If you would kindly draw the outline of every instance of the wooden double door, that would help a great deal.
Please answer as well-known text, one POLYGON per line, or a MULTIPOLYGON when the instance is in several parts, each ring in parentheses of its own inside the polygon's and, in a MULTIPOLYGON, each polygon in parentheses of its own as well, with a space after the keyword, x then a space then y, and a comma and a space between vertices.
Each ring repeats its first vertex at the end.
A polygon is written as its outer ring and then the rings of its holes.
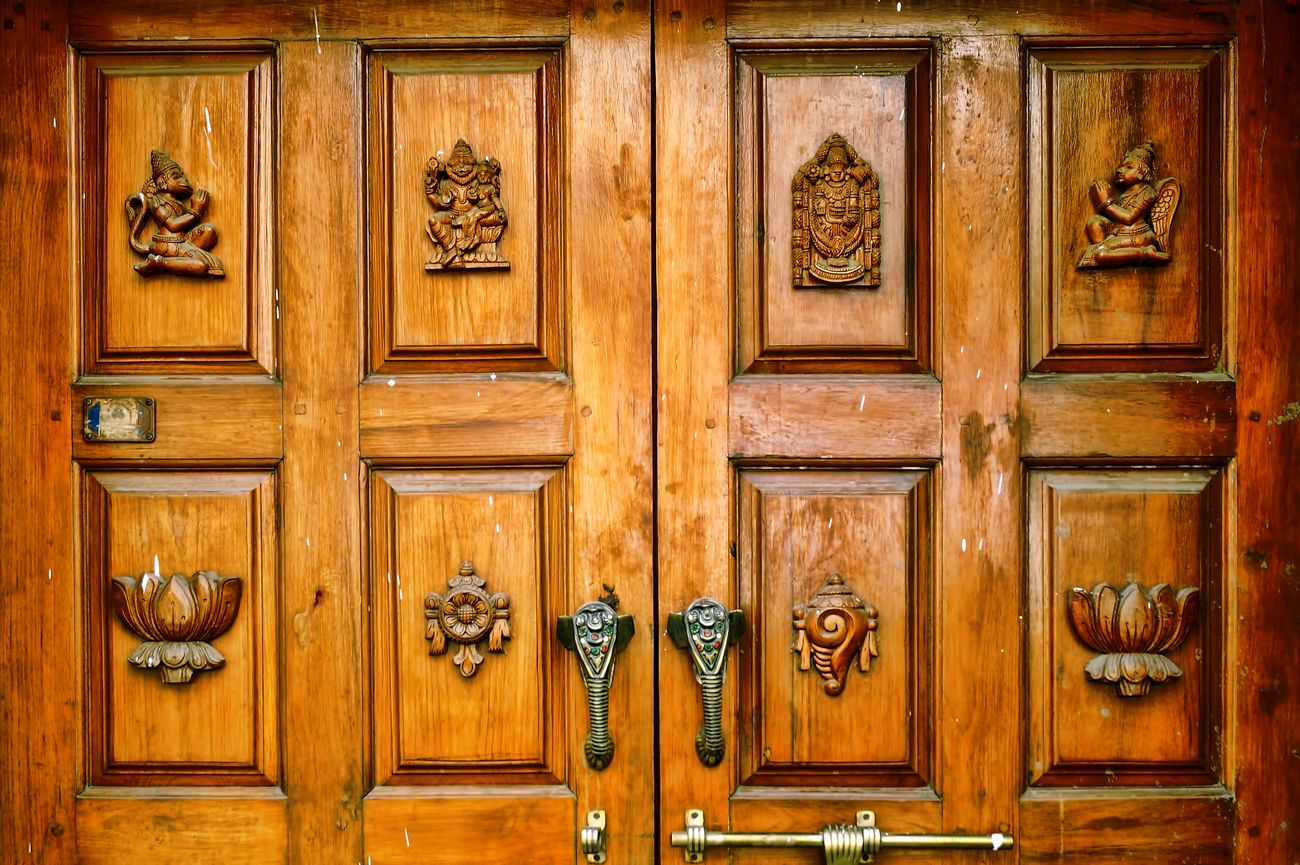
MULTIPOLYGON (((28 144, 4 143, 11 295, 6 361, 3 859, 95 863, 477 863, 586 861, 581 830, 601 811, 606 862, 680 861, 669 840, 693 811, 713 831, 811 833, 870 809, 886 834, 1001 836, 1001 850, 884 850, 881 862, 1281 862, 1296 849, 1284 826, 1295 804, 1295 614, 1295 353, 1293 106, 1281 95, 1298 83, 1264 32, 1296 38, 1294 15, 1271 5, 992 4, 968 15, 903 4, 385 4, 231 3, 184 9, 142 3, 15 6, 6 22, 10 115, 28 144), (718 725, 699 747, 709 680, 670 635, 672 616, 704 597, 735 611, 717 686, 718 725), (594 600, 614 607, 624 639, 560 623, 594 600), (583 648, 615 657, 605 705, 583 674, 583 648), (1146 188, 1158 203, 1146 218, 1133 196, 1146 188)), ((818 849, 708 849, 703 862, 821 862, 818 849)))

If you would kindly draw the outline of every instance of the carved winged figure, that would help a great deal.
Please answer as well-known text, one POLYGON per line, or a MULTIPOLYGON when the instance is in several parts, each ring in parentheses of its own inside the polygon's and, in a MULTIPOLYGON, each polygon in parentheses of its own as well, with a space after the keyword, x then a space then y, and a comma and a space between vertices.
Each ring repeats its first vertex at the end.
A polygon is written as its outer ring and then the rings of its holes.
POLYGON ((150 159, 152 175, 143 185, 141 191, 128 198, 125 205, 130 245, 135 252, 145 256, 145 260, 134 265, 134 269, 143 276, 167 273, 221 278, 226 274, 219 259, 209 252, 217 242, 217 232, 213 224, 201 220, 210 200, 207 190, 193 188, 180 166, 163 151, 153 150, 150 159), (147 244, 141 240, 140 234, 150 215, 159 227, 147 244))
POLYGON ((1094 181, 1089 191, 1090 199, 1096 212, 1088 218, 1084 231, 1091 245, 1084 252, 1077 266, 1081 269, 1119 267, 1129 265, 1164 265, 1170 260, 1170 229, 1180 197, 1180 184, 1175 178, 1169 177, 1152 182, 1156 160, 1154 143, 1146 141, 1129 151, 1114 172, 1114 183, 1101 179, 1094 181))

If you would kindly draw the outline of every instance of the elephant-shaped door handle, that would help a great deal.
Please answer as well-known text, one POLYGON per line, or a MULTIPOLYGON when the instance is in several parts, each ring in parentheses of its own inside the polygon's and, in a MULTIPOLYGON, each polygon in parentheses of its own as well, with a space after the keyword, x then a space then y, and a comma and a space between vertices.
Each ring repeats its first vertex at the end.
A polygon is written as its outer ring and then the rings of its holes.
POLYGON ((614 751, 614 742, 609 730, 608 714, 609 690, 615 667, 615 655, 624 649, 634 634, 634 623, 631 615, 618 615, 612 605, 603 601, 592 601, 583 605, 571 616, 560 616, 557 626, 557 637, 565 648, 577 654, 588 697, 589 719, 589 733, 584 743, 584 752, 587 764, 594 770, 603 770, 611 762, 614 751))
POLYGON ((684 612, 669 614, 667 631, 678 647, 689 651, 696 679, 700 686, 703 706, 703 723, 696 737, 696 754, 706 766, 718 765, 725 754, 725 742, 722 727, 722 702, 728 650, 733 641, 743 634, 745 622, 742 610, 728 610, 721 602, 710 598, 700 598, 691 603, 684 612))

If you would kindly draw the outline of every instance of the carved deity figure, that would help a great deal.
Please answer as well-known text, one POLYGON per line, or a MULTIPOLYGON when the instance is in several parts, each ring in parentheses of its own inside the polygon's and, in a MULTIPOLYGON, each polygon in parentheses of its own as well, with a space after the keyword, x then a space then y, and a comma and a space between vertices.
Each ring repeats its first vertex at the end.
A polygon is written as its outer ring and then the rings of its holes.
POLYGON ((470 146, 461 138, 444 162, 442 150, 428 160, 424 173, 424 190, 435 211, 426 224, 426 231, 436 248, 425 264, 425 270, 460 269, 508 269, 510 265, 499 253, 497 244, 507 224, 507 215, 500 198, 500 163, 490 156, 477 160, 470 146))
POLYGON ((792 257, 793 282, 796 287, 825 285, 878 287, 880 283, 879 180, 872 168, 840 134, 836 133, 825 139, 814 157, 799 168, 792 183, 793 203, 792 257))
POLYGON ((1095 180, 1089 190, 1090 201, 1096 212, 1087 219, 1084 232, 1091 245, 1085 250, 1077 266, 1081 269, 1119 267, 1129 265, 1163 265, 1170 260, 1169 233, 1180 196, 1179 182, 1171 177, 1152 182, 1156 160, 1154 144, 1148 140, 1129 151, 1115 170, 1113 183, 1103 179, 1095 180))
POLYGON ((217 231, 213 225, 201 220, 211 198, 206 190, 193 188, 180 166, 163 151, 153 150, 150 157, 152 176, 143 185, 141 191, 128 198, 125 205, 131 248, 146 258, 133 266, 143 276, 166 273, 223 278, 225 272, 220 260, 210 252, 217 242, 217 231), (141 231, 150 215, 159 227, 146 245, 140 238, 141 231))

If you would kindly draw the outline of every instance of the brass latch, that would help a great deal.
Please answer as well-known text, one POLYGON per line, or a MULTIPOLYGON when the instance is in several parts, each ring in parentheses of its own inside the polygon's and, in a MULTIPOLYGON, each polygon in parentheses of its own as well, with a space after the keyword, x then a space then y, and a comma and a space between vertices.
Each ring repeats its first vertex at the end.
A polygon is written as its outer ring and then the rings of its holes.
POLYGON ((581 828, 580 837, 580 845, 587 862, 596 865, 606 862, 606 840, 605 836, 606 820, 606 813, 602 810, 594 810, 587 813, 587 825, 581 828))
POLYGON ((702 863, 705 849, 712 847, 753 847, 768 848, 807 847, 822 848, 827 865, 863 865, 874 862, 874 855, 884 848, 935 848, 946 849, 1009 850, 1014 845, 1011 837, 998 833, 987 835, 911 835, 885 833, 876 828, 874 811, 858 811, 854 825, 832 824, 815 833, 768 832, 762 833, 716 832, 705 830, 703 811, 694 809, 686 812, 686 830, 671 834, 671 846, 684 848, 685 862, 702 863))

